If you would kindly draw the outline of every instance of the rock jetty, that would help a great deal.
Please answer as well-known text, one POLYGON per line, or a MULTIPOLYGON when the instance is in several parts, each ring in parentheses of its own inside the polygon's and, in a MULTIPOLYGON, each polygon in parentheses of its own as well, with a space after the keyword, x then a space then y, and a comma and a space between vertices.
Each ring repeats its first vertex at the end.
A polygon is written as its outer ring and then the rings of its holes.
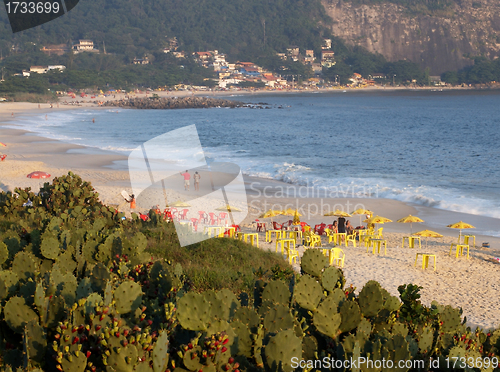
POLYGON ((231 108, 246 107, 255 107, 254 105, 246 104, 242 102, 217 98, 201 97, 164 97, 160 98, 135 98, 104 102, 102 106, 141 109, 177 109, 200 108, 227 107, 231 108))

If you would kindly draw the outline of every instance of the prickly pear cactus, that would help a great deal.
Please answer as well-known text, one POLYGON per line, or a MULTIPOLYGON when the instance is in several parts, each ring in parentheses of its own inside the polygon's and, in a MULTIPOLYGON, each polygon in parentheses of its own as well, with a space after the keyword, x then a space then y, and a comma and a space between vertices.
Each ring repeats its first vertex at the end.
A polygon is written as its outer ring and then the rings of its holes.
POLYGON ((135 311, 142 303, 142 296, 143 294, 141 286, 134 282, 131 281, 122 283, 114 292, 115 305, 116 309, 119 314, 124 314, 135 311))
POLYGON ((294 325, 294 319, 291 313, 289 308, 277 303, 276 307, 271 308, 264 318, 264 328, 267 333, 275 333, 281 330, 293 329, 294 325))
POLYGON ((308 274, 316 277, 320 277, 324 269, 329 266, 328 260, 319 250, 313 249, 309 249, 304 252, 303 258, 302 256, 301 261, 301 267, 302 271, 308 274))
POLYGON ((262 301, 270 300, 275 303, 283 304, 288 306, 290 299, 290 292, 288 287, 283 281, 277 280, 273 280, 268 283, 264 288, 262 295, 262 301))
POLYGON ((382 308, 384 304, 382 291, 380 289, 380 284, 374 281, 370 281, 365 284, 359 295, 359 304, 364 317, 375 317, 382 308))
POLYGON ((192 330, 206 330, 210 319, 210 304, 206 298, 202 295, 191 292, 184 295, 178 302, 177 309, 177 316, 180 323, 185 329, 192 330))
POLYGON ((339 329, 342 320, 341 315, 337 312, 338 304, 335 299, 329 296, 320 304, 317 310, 314 314, 313 319, 313 323, 317 330, 321 333, 331 338, 336 338, 339 333, 339 329))
POLYGON ((37 321, 38 317, 36 313, 28 306, 27 306, 24 298, 18 297, 12 297, 6 304, 4 308, 4 312, 5 320, 10 328, 17 333, 23 333, 25 327, 27 323, 33 320, 37 321))
POLYGON ((321 283, 324 289, 328 291, 328 292, 332 292, 336 287, 342 289, 344 280, 343 275, 340 269, 339 269, 334 266, 331 266, 326 269, 321 276, 321 283))
POLYGON ((295 285, 294 292, 294 300, 302 307, 308 310, 315 310, 323 297, 323 289, 316 279, 309 275, 306 274, 301 276, 299 282, 295 285))
POLYGON ((275 336, 271 337, 271 338, 266 346, 265 351, 266 361, 269 368, 274 371, 279 370, 286 372, 291 372, 295 369, 292 366, 292 360, 301 360, 302 356, 302 340, 295 336, 293 330, 284 330, 286 331, 281 331, 275 336))
POLYGON ((340 312, 342 323, 341 321, 340 330, 342 332, 347 332, 352 330, 357 327, 361 320, 361 314, 360 309, 358 305, 355 301, 345 301, 340 307, 340 312))

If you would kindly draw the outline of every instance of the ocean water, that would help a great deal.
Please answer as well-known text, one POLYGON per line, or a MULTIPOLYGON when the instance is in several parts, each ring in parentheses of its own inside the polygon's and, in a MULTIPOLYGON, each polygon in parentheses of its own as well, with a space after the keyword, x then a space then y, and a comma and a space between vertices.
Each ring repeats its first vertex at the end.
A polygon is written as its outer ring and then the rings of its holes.
POLYGON ((364 197, 368 195, 398 200, 441 209, 500 218, 500 92, 424 92, 411 90, 402 92, 362 92, 356 91, 314 94, 310 93, 234 96, 229 98, 253 103, 266 102, 272 109, 228 109, 222 108, 178 110, 77 110, 50 113, 45 121, 45 116, 25 118, 15 122, 15 126, 49 137, 98 149, 114 151, 126 154, 140 144, 169 131, 192 124, 196 125, 205 154, 212 160, 234 162, 240 166, 245 174, 284 181, 290 183, 307 186, 316 191, 316 196, 364 197))

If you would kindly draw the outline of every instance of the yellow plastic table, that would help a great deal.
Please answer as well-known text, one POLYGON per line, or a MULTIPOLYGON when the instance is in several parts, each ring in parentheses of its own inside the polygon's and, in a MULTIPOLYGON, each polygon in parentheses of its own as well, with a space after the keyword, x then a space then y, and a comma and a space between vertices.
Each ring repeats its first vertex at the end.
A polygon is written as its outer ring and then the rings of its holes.
MULTIPOLYGON (((372 254, 375 254, 375 250, 377 249, 377 253, 380 254, 382 244, 384 244, 384 255, 387 255, 387 250, 386 252, 387 244, 387 240, 381 239, 370 239, 370 244, 373 244, 373 247, 372 254)), ((367 247, 367 253, 368 253, 370 246, 369 244, 367 247)))
POLYGON ((250 243, 250 244, 254 245, 254 242, 257 248, 258 246, 258 233, 244 233, 238 232, 238 238, 246 243, 248 239, 250 243))
POLYGON ((206 230, 207 232, 209 237, 212 237, 212 233, 214 232, 214 237, 219 237, 223 236, 224 228, 226 227, 220 226, 205 226, 204 229, 204 234, 206 230))
POLYGON ((415 265, 413 266, 416 266, 419 255, 422 256, 422 269, 424 269, 428 267, 429 262, 429 258, 432 257, 434 258, 434 271, 436 271, 436 255, 432 254, 422 253, 417 253, 416 256, 415 265))
POLYGON ((464 235, 464 245, 469 245, 470 238, 474 239, 473 240, 473 247, 475 247, 475 239, 476 239, 475 235, 464 235))
POLYGON ((288 239, 294 239, 296 244, 298 239, 302 240, 303 235, 302 231, 295 231, 291 230, 293 231, 287 231, 286 233, 288 239))
POLYGON ((452 252, 454 246, 456 246, 456 258, 463 255, 463 251, 465 247, 467 250, 467 259, 469 259, 469 245, 464 244, 460 244, 452 243, 450 247, 450 253, 449 251, 450 256, 452 252))
POLYGON ((402 239, 402 248, 404 248, 404 245, 405 239, 408 239, 409 248, 415 248, 415 240, 418 240, 419 245, 419 249, 421 249, 421 237, 419 236, 404 236, 402 239))
POLYGON ((272 234, 275 233, 276 235, 276 239, 280 239, 282 238, 282 234, 287 231, 277 230, 267 230, 266 233, 266 242, 271 242, 272 240, 272 234))
POLYGON ((345 241, 346 239, 347 233, 333 233, 334 238, 333 239, 334 243, 340 245, 342 241, 342 240, 345 241), (343 236, 343 239, 340 239, 342 238, 343 236))
POLYGON ((236 234, 236 228, 234 227, 224 227, 225 230, 224 233, 228 231, 230 232, 226 235, 229 237, 230 237, 234 238, 236 234))
POLYGON ((290 248, 293 245, 294 250, 296 245, 295 239, 289 238, 285 238, 287 239, 277 239, 276 242, 276 252, 278 252, 278 245, 282 246, 281 247, 281 252, 283 255, 284 251, 284 247, 290 248))

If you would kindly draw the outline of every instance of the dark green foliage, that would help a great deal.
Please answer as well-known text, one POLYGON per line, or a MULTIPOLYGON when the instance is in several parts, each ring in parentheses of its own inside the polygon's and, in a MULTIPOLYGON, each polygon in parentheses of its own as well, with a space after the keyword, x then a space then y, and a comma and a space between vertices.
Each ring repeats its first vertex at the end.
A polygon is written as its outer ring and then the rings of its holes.
MULTIPOLYGON (((0 209, 7 205, 13 210, 1 216, 10 230, 0 232, 9 255, 0 272, 0 299, 2 303, 0 318, 0 344, 3 364, 32 370, 35 366, 47 371, 77 372, 90 371, 128 372, 201 371, 210 372, 265 371, 292 371, 292 359, 334 357, 339 360, 362 357, 372 360, 441 360, 448 357, 482 358, 499 355, 500 347, 500 331, 484 332, 467 328, 460 309, 433 303, 430 308, 420 302, 420 287, 410 284, 399 287, 402 303, 374 281, 368 281, 357 296, 353 287, 345 287, 345 279, 341 270, 329 266, 321 252, 310 249, 302 260, 303 275, 284 280, 270 280, 274 275, 265 275, 273 265, 255 272, 255 301, 248 301, 248 295, 238 296, 227 288, 200 292, 190 290, 189 270, 164 259, 142 262, 155 234, 153 229, 165 228, 166 223, 160 221, 157 227, 140 223, 141 230, 131 221, 123 222, 105 207, 95 203, 68 206, 61 219, 54 211, 66 205, 55 200, 43 207, 34 209, 18 208, 19 201, 37 197, 28 190, 19 190, 18 197, 0 193, 0 209), (82 249, 91 241, 107 260, 96 263, 85 259, 82 249), (37 244, 44 249, 29 249, 37 244), (40 217, 30 218, 34 212, 40 217)), ((211 243, 225 249, 233 242, 229 239, 216 239, 211 243)))

